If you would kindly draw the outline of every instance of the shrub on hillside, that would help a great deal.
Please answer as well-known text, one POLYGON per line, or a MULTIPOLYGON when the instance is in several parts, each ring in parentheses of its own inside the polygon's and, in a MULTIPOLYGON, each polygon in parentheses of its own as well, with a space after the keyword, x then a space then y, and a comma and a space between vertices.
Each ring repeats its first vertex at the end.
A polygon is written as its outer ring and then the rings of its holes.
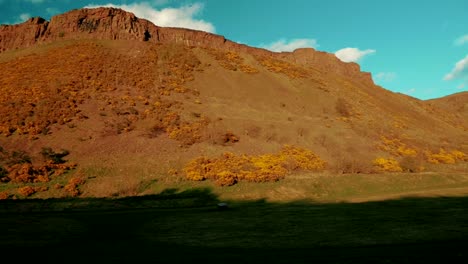
POLYGON ((342 157, 337 159, 337 162, 334 169, 335 172, 343 174, 353 174, 368 173, 372 173, 374 170, 371 162, 362 157, 358 157, 350 155, 346 155, 348 156, 342 157))
POLYGON ((0 181, 1 183, 2 179, 8 175, 8 171, 0 165, 0 181))
POLYGON ((202 137, 202 131, 209 123, 209 119, 205 118, 191 123, 185 122, 181 123, 174 126, 166 127, 166 131, 171 139, 179 140, 184 146, 189 146, 201 141, 202 137))
POLYGON ((243 64, 240 65, 240 70, 245 73, 254 74, 259 72, 259 70, 249 65, 243 64))
POLYGON ((2 156, 5 161, 6 165, 5 167, 0 166, 0 182, 27 183, 46 182, 50 181, 50 176, 58 176, 67 171, 75 168, 76 164, 72 163, 68 163, 62 158, 68 154, 68 151, 64 151, 57 153, 50 148, 43 148, 40 154, 44 157, 44 162, 32 164, 31 159, 27 153, 22 151, 13 151, 12 153, 4 152, 2 156))
POLYGON ((380 150, 384 151, 394 156, 406 157, 407 156, 411 157, 415 157, 418 155, 418 151, 414 148, 412 148, 408 146, 399 139, 397 138, 388 138, 384 136, 381 136, 381 142, 378 146, 380 150))
POLYGON ((62 159, 69 154, 69 151, 66 150, 62 150, 62 152, 56 152, 49 147, 43 147, 40 153, 45 160, 48 161, 50 161, 49 160, 53 162, 53 164, 62 164, 66 162, 66 161, 62 159))
POLYGON ((8 199, 10 195, 9 194, 8 192, 4 191, 2 192, 0 192, 0 200, 4 200, 8 199))
POLYGON ((222 144, 227 145, 225 144, 230 144, 235 143, 239 141, 239 137, 237 136, 233 133, 229 131, 222 135, 222 144))
POLYGON ((25 186, 23 187, 22 187, 18 189, 18 193, 25 197, 28 197, 35 193, 36 193, 36 191, 33 187, 29 186, 25 186))
POLYGON ((275 73, 280 73, 285 75, 292 79, 301 78, 305 78, 309 75, 307 70, 303 68, 285 61, 277 59, 275 59, 271 57, 260 56, 256 58, 260 63, 263 66, 268 70, 275 73))
POLYGON ((202 181, 208 179, 215 181, 218 185, 225 186, 229 186, 243 180, 253 182, 258 182, 277 181, 283 178, 292 171, 301 170, 309 171, 320 170, 325 167, 325 162, 308 150, 296 147, 289 146, 285 146, 281 151, 275 154, 266 154, 257 156, 241 155, 236 155, 232 153, 224 153, 221 157, 212 159, 203 157, 199 157, 189 162, 184 168, 184 172, 188 180, 202 181))
POLYGON ((422 158, 418 157, 406 156, 402 158, 400 162, 400 167, 401 167, 403 171, 408 172, 414 173, 415 172, 420 172, 424 170, 423 162, 422 158))
POLYGON ((80 195, 82 193, 80 189, 79 190, 79 186, 84 184, 85 182, 86 181, 82 178, 78 177, 74 177, 70 179, 67 185, 65 185, 64 190, 72 197, 76 197, 80 195))
POLYGON ((433 153, 429 151, 425 152, 428 162, 435 164, 454 164, 458 162, 464 161, 468 161, 468 156, 464 153, 460 151, 456 150, 453 150, 449 152, 443 149, 439 149, 439 153, 433 153))
POLYGON ((31 163, 31 158, 26 152, 22 151, 13 151, 6 159, 5 161, 6 165, 10 166, 13 165, 18 164, 22 164, 31 163))
POLYGON ((383 158, 376 158, 373 163, 376 169, 383 172, 402 172, 403 170, 400 166, 399 162, 396 160, 392 158, 387 158, 389 159, 383 158))

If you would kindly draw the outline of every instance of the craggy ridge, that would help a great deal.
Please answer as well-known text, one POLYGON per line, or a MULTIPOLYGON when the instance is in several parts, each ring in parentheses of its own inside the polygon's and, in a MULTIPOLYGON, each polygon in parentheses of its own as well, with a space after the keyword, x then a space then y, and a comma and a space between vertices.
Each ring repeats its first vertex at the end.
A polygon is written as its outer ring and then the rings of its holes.
POLYGON ((239 52, 247 52, 253 55, 279 58, 288 60, 292 62, 317 67, 323 70, 337 72, 343 75, 355 78, 367 83, 373 83, 370 74, 361 72, 358 64, 342 62, 332 54, 316 51, 311 48, 298 49, 293 52, 274 53, 266 50, 247 46, 230 41, 221 36, 201 31, 179 28, 160 27, 144 19, 137 18, 134 14, 116 8, 99 8, 95 9, 78 9, 52 17, 50 22, 40 17, 32 18, 21 24, 15 25, 0 25, 0 53, 9 50, 27 47, 41 43, 46 43, 64 39, 78 39, 82 38, 91 39, 122 40, 130 40, 147 41, 157 43, 180 43, 190 46, 209 48, 220 50, 239 52))

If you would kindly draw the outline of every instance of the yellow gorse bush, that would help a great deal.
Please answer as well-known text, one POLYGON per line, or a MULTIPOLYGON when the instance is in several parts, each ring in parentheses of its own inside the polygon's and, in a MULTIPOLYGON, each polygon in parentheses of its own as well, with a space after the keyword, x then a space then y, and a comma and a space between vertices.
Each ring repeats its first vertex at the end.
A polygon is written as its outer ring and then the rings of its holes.
POLYGON ((233 185, 240 181, 260 182, 275 181, 282 179, 288 174, 296 170, 303 170, 310 171, 323 169, 327 164, 316 155, 310 151, 302 148, 291 146, 285 146, 277 153, 254 156, 244 155, 237 155, 229 152, 225 153, 220 157, 211 159, 204 157, 199 157, 189 162, 184 168, 184 172, 188 180, 200 181, 209 179, 214 181, 221 186, 228 186, 233 185))
POLYGON ((425 152, 428 162, 435 164, 454 164, 461 161, 468 161, 468 156, 464 153, 461 151, 457 150, 453 150, 449 152, 445 151, 444 149, 440 149, 438 153, 433 153, 429 151, 425 152))
POLYGON ((380 149, 391 154, 391 155, 398 156, 403 156, 416 157, 418 153, 417 150, 409 147, 399 139, 398 138, 392 139, 388 138, 384 136, 381 136, 381 144, 379 145, 379 149, 380 149))
POLYGON ((257 57, 257 59, 260 63, 264 67, 271 72, 283 74, 287 76, 292 79, 302 78, 306 78, 309 75, 307 71, 303 68, 294 65, 288 62, 282 60, 276 59, 269 57, 257 57))
POLYGON ((374 165, 378 170, 388 172, 402 172, 403 170, 400 165, 398 161, 392 158, 387 158, 389 159, 383 158, 378 158, 373 161, 374 165))

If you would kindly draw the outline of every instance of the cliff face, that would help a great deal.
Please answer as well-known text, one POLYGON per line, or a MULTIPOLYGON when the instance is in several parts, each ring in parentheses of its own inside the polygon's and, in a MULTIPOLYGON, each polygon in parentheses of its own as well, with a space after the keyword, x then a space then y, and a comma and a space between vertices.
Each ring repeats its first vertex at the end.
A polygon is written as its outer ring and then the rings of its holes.
POLYGON ((32 18, 22 24, 14 25, 0 25, 0 53, 9 50, 28 47, 36 44, 64 39, 102 39, 147 41, 155 43, 179 43, 185 45, 248 53, 253 55, 266 56, 271 56, 291 61, 300 64, 304 64, 316 67, 326 71, 331 71, 354 78, 366 84, 373 84, 370 74, 361 72, 359 66, 354 63, 346 63, 342 62, 332 54, 316 51, 312 49, 299 49, 293 52, 274 53, 263 49, 255 48, 229 41, 222 36, 200 31, 178 28, 171 28, 159 27, 144 19, 137 18, 134 14, 113 8, 99 8, 95 9, 78 9, 52 17, 50 23, 42 18, 32 18))
POLYGON ((32 18, 27 21, 21 24, 9 26, 5 25, 0 26, 0 53, 4 51, 13 49, 18 48, 28 47, 37 43, 39 39, 41 39, 47 30, 49 22, 41 18, 32 18))

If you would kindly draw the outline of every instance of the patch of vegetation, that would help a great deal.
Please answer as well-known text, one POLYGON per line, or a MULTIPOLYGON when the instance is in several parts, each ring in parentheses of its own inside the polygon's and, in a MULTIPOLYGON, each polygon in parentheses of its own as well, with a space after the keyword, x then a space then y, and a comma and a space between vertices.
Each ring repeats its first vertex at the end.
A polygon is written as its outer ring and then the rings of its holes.
POLYGON ((171 139, 177 140, 187 147, 201 141, 202 137, 201 131, 209 124, 209 119, 205 118, 190 123, 188 122, 178 122, 174 125, 167 127, 166 131, 171 139))
POLYGON ((440 149, 438 153, 433 153, 429 151, 425 152, 428 162, 435 164, 454 164, 458 162, 468 161, 468 155, 467 155, 461 151, 457 150, 447 151, 443 149, 440 149))
POLYGON ((4 163, 9 166, 15 165, 18 164, 30 164, 31 162, 31 158, 26 152, 22 151, 14 151, 6 155, 8 157, 4 158, 4 163))
POLYGON ((48 187, 44 186, 36 186, 34 187, 32 186, 27 185, 19 188, 18 187, 17 193, 25 197, 28 197, 38 192, 43 192, 48 190, 48 187))
POLYGON ((0 200, 4 200, 9 199, 10 196, 8 192, 7 191, 4 191, 0 192, 0 200))
POLYGON ((74 177, 69 180, 68 184, 64 186, 64 190, 68 193, 68 195, 72 197, 76 197, 80 195, 83 192, 78 188, 86 182, 85 179, 84 179, 80 177, 74 177))
POLYGON ((400 166, 399 162, 396 160, 392 158, 378 158, 374 160, 374 165, 378 171, 387 172, 402 172, 403 170, 400 166))
POLYGON ((379 149, 397 157, 403 157, 407 156, 411 157, 415 157, 419 154, 416 148, 410 147, 408 146, 398 138, 390 138, 383 136, 381 136, 381 142, 378 146, 379 149))
POLYGON ((23 187, 22 187, 18 189, 18 193, 22 195, 23 196, 28 197, 35 193, 35 189, 33 187, 29 186, 25 186, 23 187))
POLYGON ((60 152, 56 152, 51 149, 53 148, 47 147, 43 147, 40 153, 45 160, 49 160, 53 162, 55 164, 62 164, 66 162, 66 161, 62 159, 69 154, 69 151, 65 150, 63 150, 60 152))
MULTIPOLYGON (((59 176, 68 171, 75 168, 77 165, 73 163, 68 163, 62 158, 69 154, 69 152, 64 150, 64 151, 58 153, 47 147, 46 147, 41 150, 40 154, 42 155, 43 159, 42 163, 36 162, 34 165, 30 156, 25 151, 14 151, 10 153, 4 150, 2 152, 2 160, 5 165, 0 164, 0 182, 6 183, 10 182, 15 183, 40 183, 49 182, 52 176, 59 176)), ((29 193, 26 188, 24 193, 29 193)), ((27 197, 28 195, 22 195, 27 197)))
POLYGON ((0 179, 2 179, 2 178, 7 176, 8 174, 8 172, 5 168, 0 165, 0 179))
POLYGON ((425 170, 424 164, 423 163, 423 159, 419 156, 414 157, 410 156, 406 156, 402 158, 399 163, 403 171, 412 173, 421 172, 425 170))
POLYGON ((244 59, 238 54, 232 51, 225 52, 212 49, 208 49, 208 51, 219 63, 222 67, 228 70, 235 71, 239 70, 245 73, 252 74, 258 73, 259 71, 255 68, 251 66, 244 63, 244 59))
POLYGON ((302 148, 291 146, 284 146, 282 150, 275 154, 268 154, 256 156, 242 155, 236 155, 232 153, 225 153, 219 158, 210 159, 203 157, 196 158, 187 164, 183 169, 188 180, 200 181, 208 179, 213 180, 219 185, 224 186, 230 186, 235 184, 239 181, 260 182, 277 181, 284 178, 288 174, 294 171, 300 170, 309 171, 317 171, 323 169, 327 164, 316 155, 310 151, 302 148))
POLYGON ((309 74, 307 70, 303 68, 288 62, 270 57, 262 56, 258 56, 257 59, 260 63, 263 66, 268 70, 272 72, 277 73, 283 74, 292 79, 305 78, 309 75, 309 74))

